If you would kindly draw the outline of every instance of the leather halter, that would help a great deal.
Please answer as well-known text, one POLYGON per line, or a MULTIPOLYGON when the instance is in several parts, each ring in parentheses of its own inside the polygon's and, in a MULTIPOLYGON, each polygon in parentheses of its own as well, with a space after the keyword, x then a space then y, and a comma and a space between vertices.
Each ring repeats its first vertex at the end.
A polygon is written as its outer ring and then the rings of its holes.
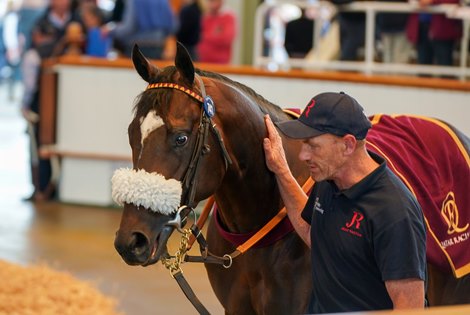
POLYGON ((225 164, 226 170, 232 162, 219 131, 216 126, 212 121, 212 117, 215 112, 210 113, 207 109, 207 102, 212 102, 212 99, 206 95, 204 83, 198 74, 195 74, 195 78, 199 86, 200 94, 190 89, 178 84, 165 82, 161 83, 153 83, 148 85, 146 90, 153 89, 174 89, 183 92, 201 104, 201 113, 199 125, 197 133, 196 143, 187 169, 183 179, 183 186, 186 190, 186 197, 183 204, 192 210, 196 205, 194 201, 197 185, 198 184, 196 177, 201 157, 210 152, 210 147, 208 143, 207 144, 209 127, 215 135, 221 148, 225 164))
MULTIPOLYGON (((212 99, 206 95, 204 84, 199 75, 195 74, 195 78, 199 85, 200 95, 190 89, 175 83, 157 83, 149 84, 146 90, 153 89, 174 89, 183 92, 201 104, 201 113, 195 146, 191 156, 189 164, 183 178, 183 188, 186 190, 183 204, 175 215, 175 217, 167 223, 167 227, 172 229, 176 228, 180 231, 185 222, 187 217, 193 210, 196 205, 194 201, 198 183, 197 178, 197 174, 201 159, 204 155, 210 152, 210 147, 208 143, 209 127, 216 137, 221 148, 225 164, 226 170, 232 162, 219 131, 211 119, 215 113, 214 105, 212 99)), ((185 295, 200 314, 210 314, 194 293, 189 284, 184 277, 180 268, 171 273, 174 279, 175 279, 185 295)))
MULTIPOLYGON (((232 163, 231 159, 226 149, 222 138, 215 124, 213 124, 211 119, 214 113, 211 114, 207 109, 207 98, 203 82, 199 75, 195 74, 195 79, 197 80, 201 94, 195 92, 178 84, 172 83, 155 83, 147 85, 147 89, 159 89, 163 88, 179 90, 203 105, 201 109, 201 114, 195 146, 193 150, 188 168, 183 178, 183 187, 187 189, 185 201, 176 214, 174 219, 166 224, 175 227, 179 230, 184 223, 188 214, 192 211, 195 206, 194 200, 197 184, 196 178, 199 164, 202 156, 211 151, 207 141, 209 127, 213 131, 220 145, 224 159, 226 168, 232 163)), ((193 256, 185 255, 184 261, 189 262, 197 262, 218 264, 226 268, 231 267, 234 258, 244 253, 251 248, 262 239, 287 216, 287 211, 285 207, 278 212, 269 222, 250 238, 245 242, 239 246, 231 253, 221 257, 213 254, 209 251, 207 242, 201 232, 203 226, 211 210, 214 203, 214 199, 212 196, 207 203, 198 221, 193 224, 190 230, 192 234, 187 249, 191 248, 195 240, 200 246, 201 256, 193 256)), ((181 270, 176 271, 172 275, 188 299, 200 314, 210 314, 204 306, 198 299, 183 275, 181 270)), ((314 184, 310 177, 303 186, 305 192, 309 191, 314 184)))

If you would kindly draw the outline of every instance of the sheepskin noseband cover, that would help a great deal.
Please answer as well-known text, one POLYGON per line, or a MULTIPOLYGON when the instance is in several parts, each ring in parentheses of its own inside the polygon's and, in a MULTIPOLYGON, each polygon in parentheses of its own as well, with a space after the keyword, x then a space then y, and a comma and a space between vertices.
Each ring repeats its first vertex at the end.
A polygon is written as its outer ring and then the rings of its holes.
POLYGON ((144 170, 137 170, 126 168, 116 170, 111 180, 112 186, 112 197, 115 202, 121 206, 125 203, 141 206, 155 212, 168 215, 176 211, 180 205, 182 192, 182 187, 181 182, 174 179, 166 179, 163 175, 156 173, 149 173, 144 170))

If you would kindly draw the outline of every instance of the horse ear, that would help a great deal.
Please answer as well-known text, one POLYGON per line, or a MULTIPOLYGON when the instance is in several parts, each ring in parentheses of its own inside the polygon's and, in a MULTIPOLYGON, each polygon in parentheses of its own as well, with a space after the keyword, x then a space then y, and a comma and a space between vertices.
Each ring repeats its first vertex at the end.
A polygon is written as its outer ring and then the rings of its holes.
POLYGON ((191 85, 193 84, 195 75, 195 71, 193 63, 189 54, 185 47, 179 42, 177 42, 177 48, 175 60, 175 65, 178 71, 185 81, 191 85))
POLYGON ((132 58, 135 69, 144 80, 149 83, 152 79, 153 78, 157 76, 160 71, 160 69, 155 66, 149 62, 149 61, 143 54, 140 50, 137 44, 135 44, 133 48, 132 54, 132 58))

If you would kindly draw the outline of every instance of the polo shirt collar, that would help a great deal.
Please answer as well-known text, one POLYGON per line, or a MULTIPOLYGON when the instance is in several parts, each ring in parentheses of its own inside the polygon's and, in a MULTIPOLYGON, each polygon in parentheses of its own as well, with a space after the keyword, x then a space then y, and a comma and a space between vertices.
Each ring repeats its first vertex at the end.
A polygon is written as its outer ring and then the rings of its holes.
POLYGON ((382 175, 385 171, 386 167, 386 162, 383 158, 376 154, 368 150, 369 155, 380 165, 376 169, 365 177, 360 181, 348 189, 339 192, 349 199, 352 200, 356 199, 369 189, 382 175))

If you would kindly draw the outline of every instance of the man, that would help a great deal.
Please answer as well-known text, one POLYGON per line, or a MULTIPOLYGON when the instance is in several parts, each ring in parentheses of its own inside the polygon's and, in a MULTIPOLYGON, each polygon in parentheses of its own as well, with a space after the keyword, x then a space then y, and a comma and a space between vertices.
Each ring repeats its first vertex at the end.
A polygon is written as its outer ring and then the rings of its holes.
POLYGON ((54 198, 55 193, 55 180, 52 173, 52 166, 49 158, 40 157, 38 150, 41 145, 39 137, 39 132, 42 123, 39 116, 40 110, 40 93, 41 63, 44 59, 58 56, 64 54, 66 46, 65 35, 67 28, 78 20, 74 15, 71 8, 71 0, 51 0, 43 15, 36 21, 32 31, 32 46, 24 54, 21 66, 23 85, 23 95, 21 103, 21 111, 28 124, 28 131, 30 135, 31 163, 31 176, 34 188, 33 194, 24 200, 42 201, 54 198))
MULTIPOLYGON (((357 61, 359 56, 359 48, 364 47, 365 42, 366 20, 366 14, 363 12, 340 11, 338 13, 339 30, 340 40, 340 55, 339 59, 342 61, 357 61)), ((359 0, 331 0, 332 4, 340 6, 350 4, 359 0)))
MULTIPOLYGON (((461 19, 448 18, 445 14, 433 14, 425 12, 418 12, 410 15, 406 25, 406 30, 407 36, 411 43, 415 45, 418 64, 453 66, 454 62, 453 56, 454 48, 461 40, 463 31, 461 19)), ((420 0, 416 3, 422 8, 427 8, 442 4, 457 4, 461 2, 457 0, 420 0)))
POLYGON ((198 0, 184 0, 179 12, 179 28, 176 34, 176 38, 179 42, 185 46, 189 53, 193 61, 198 61, 197 49, 197 45, 200 39, 201 29, 201 21, 202 11, 201 6, 198 0))
POLYGON ((301 12, 302 12, 300 17, 286 23, 285 31, 285 35, 284 46, 290 58, 304 58, 310 51, 313 47, 314 29, 314 25, 315 21, 308 17, 307 18, 306 10, 302 8, 301 12))
POLYGON ((384 159, 366 150, 365 137, 371 125, 362 108, 354 98, 342 93, 323 93, 314 97, 307 106, 298 120, 277 123, 277 127, 288 137, 303 140, 299 156, 310 168, 311 176, 316 182, 309 197, 302 191, 289 169, 285 157, 281 139, 269 117, 264 117, 269 135, 264 141, 267 167, 275 174, 290 219, 296 231, 311 249, 312 261, 313 290, 309 312, 316 313, 409 308, 420 308, 424 307, 425 253, 425 229, 423 216, 419 205, 411 193, 387 166, 384 159))

